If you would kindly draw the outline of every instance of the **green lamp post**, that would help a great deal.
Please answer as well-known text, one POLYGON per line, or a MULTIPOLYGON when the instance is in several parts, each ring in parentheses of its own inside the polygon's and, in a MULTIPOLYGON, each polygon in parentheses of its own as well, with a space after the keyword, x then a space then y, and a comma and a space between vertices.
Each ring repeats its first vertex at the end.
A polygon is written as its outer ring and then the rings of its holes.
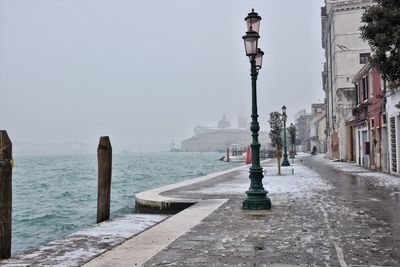
POLYGON ((246 54, 250 58, 252 89, 252 112, 251 116, 252 120, 250 129, 252 132, 252 140, 251 147, 252 163, 249 171, 250 173, 249 177, 251 181, 249 190, 246 192, 247 196, 243 203, 243 209, 252 210, 258 210, 271 209, 271 202, 267 195, 268 192, 264 189, 262 181, 263 177, 263 170, 260 164, 260 144, 258 141, 258 133, 260 129, 258 121, 257 100, 257 91, 256 89, 258 73, 262 66, 262 58, 264 54, 258 47, 259 32, 259 28, 261 17, 253 10, 245 19, 248 30, 243 37, 246 54))
POLYGON ((286 106, 283 106, 282 109, 282 120, 284 124, 284 149, 283 160, 281 166, 290 166, 290 164, 288 160, 287 150, 286 133, 286 125, 287 117, 286 110, 286 106))

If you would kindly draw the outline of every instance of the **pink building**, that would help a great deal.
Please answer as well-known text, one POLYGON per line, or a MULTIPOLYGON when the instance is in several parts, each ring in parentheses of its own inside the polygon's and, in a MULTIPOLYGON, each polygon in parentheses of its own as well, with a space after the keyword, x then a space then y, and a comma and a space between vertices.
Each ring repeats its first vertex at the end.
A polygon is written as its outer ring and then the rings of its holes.
POLYGON ((385 111, 384 94, 384 83, 378 70, 367 63, 354 77, 353 82, 355 85, 355 106, 352 110, 354 119, 346 123, 348 136, 347 137, 347 152, 346 158, 356 162, 357 164, 380 170, 386 170, 387 160, 386 153, 382 149, 387 142, 386 122, 384 120, 385 111))

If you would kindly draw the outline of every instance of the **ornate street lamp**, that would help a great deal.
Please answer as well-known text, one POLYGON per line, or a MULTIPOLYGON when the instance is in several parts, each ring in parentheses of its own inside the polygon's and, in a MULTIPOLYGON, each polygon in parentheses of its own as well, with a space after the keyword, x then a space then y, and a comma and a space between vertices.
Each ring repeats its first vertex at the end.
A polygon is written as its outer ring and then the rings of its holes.
POLYGON ((253 138, 251 145, 252 164, 250 168, 250 175, 249 177, 251 181, 249 190, 246 192, 247 196, 243 203, 243 209, 254 210, 271 209, 271 202, 267 195, 268 192, 264 189, 262 181, 263 177, 263 170, 260 164, 260 144, 258 141, 258 133, 260 129, 258 121, 257 100, 257 93, 256 89, 258 73, 262 66, 262 58, 264 53, 258 47, 258 40, 260 37, 258 33, 259 29, 260 16, 252 10, 245 19, 248 29, 245 36, 243 36, 246 54, 249 57, 251 66, 252 94, 252 114, 251 116, 252 120, 250 129, 251 129, 253 138))
POLYGON ((255 58, 255 63, 257 71, 258 72, 262 67, 262 62, 264 53, 259 47, 258 50, 257 54, 255 58))
POLYGON ((283 106, 282 109, 282 120, 284 124, 284 149, 283 160, 281 166, 290 166, 290 164, 288 160, 287 153, 286 133, 286 125, 287 117, 286 110, 286 106, 283 106))
POLYGON ((254 9, 252 9, 252 10, 245 19, 247 26, 247 31, 252 30, 258 33, 259 33, 259 30, 261 18, 258 14, 259 13, 254 12, 254 9))

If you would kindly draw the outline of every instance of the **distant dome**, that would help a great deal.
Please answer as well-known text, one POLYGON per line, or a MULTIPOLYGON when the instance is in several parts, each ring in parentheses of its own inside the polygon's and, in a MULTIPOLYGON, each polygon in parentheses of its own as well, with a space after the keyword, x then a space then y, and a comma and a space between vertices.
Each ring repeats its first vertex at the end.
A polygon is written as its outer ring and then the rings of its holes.
POLYGON ((223 129, 230 127, 231 125, 230 121, 228 120, 225 114, 224 114, 222 118, 219 120, 218 124, 218 128, 223 129))

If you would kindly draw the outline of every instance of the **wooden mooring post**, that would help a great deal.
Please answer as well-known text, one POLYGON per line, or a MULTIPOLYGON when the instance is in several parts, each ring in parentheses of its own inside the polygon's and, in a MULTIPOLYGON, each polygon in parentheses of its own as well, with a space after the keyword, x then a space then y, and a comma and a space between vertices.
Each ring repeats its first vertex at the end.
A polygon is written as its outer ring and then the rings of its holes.
POLYGON ((0 259, 5 259, 10 258, 11 254, 11 245, 12 223, 12 169, 13 165, 12 152, 12 143, 6 131, 0 129, 0 259))
POLYGON ((110 202, 111 186, 112 164, 112 149, 109 137, 107 136, 101 136, 100 139, 97 151, 98 161, 98 193, 97 216, 97 223, 110 219, 110 202))

